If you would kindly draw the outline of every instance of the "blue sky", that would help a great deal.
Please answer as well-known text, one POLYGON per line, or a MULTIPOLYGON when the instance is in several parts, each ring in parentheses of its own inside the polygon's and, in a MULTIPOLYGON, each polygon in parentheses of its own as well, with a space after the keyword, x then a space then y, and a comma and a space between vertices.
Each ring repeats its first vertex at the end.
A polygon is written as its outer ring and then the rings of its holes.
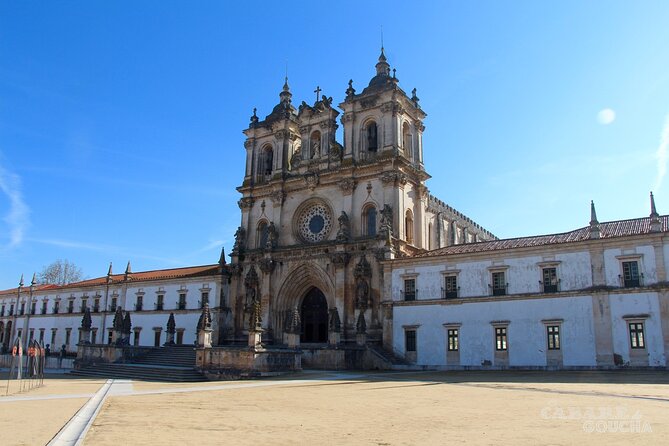
POLYGON ((431 192, 503 238, 566 231, 588 225, 590 199, 595 200, 600 221, 639 217, 649 214, 648 192, 654 190, 659 213, 669 213, 669 190, 664 177, 669 139, 669 60, 667 56, 669 5, 667 1, 463 2, 257 2, 95 1, 41 2, 0 0, 0 289, 15 287, 22 272, 28 277, 55 259, 66 258, 82 267, 87 278, 105 275, 109 261, 119 273, 129 259, 136 271, 216 262, 222 245, 229 253, 240 218, 235 187, 242 183, 244 164, 243 134, 254 106, 264 117, 277 102, 287 64, 294 102, 313 101, 316 86, 341 103, 350 77, 359 92, 373 75, 383 29, 386 54, 405 92, 416 87, 425 112, 424 156, 431 192))

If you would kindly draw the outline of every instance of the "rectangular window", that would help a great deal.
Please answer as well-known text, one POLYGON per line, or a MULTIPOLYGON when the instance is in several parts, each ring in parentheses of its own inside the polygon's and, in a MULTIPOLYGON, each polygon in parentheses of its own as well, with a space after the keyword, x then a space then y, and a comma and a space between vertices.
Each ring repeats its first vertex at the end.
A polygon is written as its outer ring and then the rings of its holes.
POLYGON ((97 342, 97 331, 99 331, 95 328, 93 329, 92 330, 91 339, 91 343, 94 344, 98 343, 97 342))
POLYGON ((405 330, 405 348, 406 352, 416 352, 416 330, 410 329, 412 330, 405 330))
POLYGON ((19 316, 20 315, 24 315, 25 311, 25 303, 21 303, 20 306, 19 316))
POLYGON ((560 350, 560 329, 559 325, 548 325, 547 328, 547 341, 549 350, 560 350))
POLYGON ((458 296, 457 280, 457 276, 446 276, 445 279, 444 296, 442 296, 446 299, 453 298, 457 298, 458 296))
POLYGON ((114 296, 111 300, 110 310, 111 312, 115 312, 116 311, 117 303, 117 298, 115 297, 114 296))
POLYGON ((139 295, 138 297, 137 295, 135 309, 137 311, 142 311, 143 307, 143 296, 139 295))
POLYGON ((448 351, 458 351, 459 349, 459 341, 458 337, 459 333, 457 332, 460 330, 453 328, 455 329, 448 329, 447 333, 448 337, 448 351))
POLYGON ((495 327, 496 342, 496 346, 495 346, 497 351, 507 351, 507 327, 495 327))
POLYGON ((43 315, 47 313, 47 301, 43 301, 42 304, 41 310, 41 314, 43 315))
POLYGON ((623 276, 623 287, 640 287, 640 276, 639 272, 638 261, 628 261, 622 262, 623 276))
POLYGON ((156 347, 160 347, 161 337, 161 330, 155 330, 154 335, 154 346, 156 347))
POLYGON ((164 304, 164 295, 161 294, 157 296, 156 309, 156 310, 161 311, 163 310, 164 304))
POLYGON ((34 338, 34 329, 30 329, 29 333, 29 337, 28 341, 31 342, 34 338))
POLYGON ((73 313, 74 311, 74 300, 69 300, 68 303, 67 312, 69 313, 73 313))
POLYGON ((39 336, 39 340, 42 344, 44 342, 45 330, 44 328, 40 328, 39 331, 40 332, 39 336))
POLYGON ((209 301, 209 293, 207 292, 202 292, 201 297, 201 306, 199 307, 203 308, 206 302, 208 305, 209 301))
POLYGON ((51 340, 51 345, 55 347, 56 341, 56 339, 57 329, 52 329, 51 340))
POLYGON ((492 272, 492 285, 493 295, 496 296, 502 295, 506 295, 506 288, 505 273, 503 270, 498 272, 492 272))
POLYGON ((404 300, 407 301, 412 301, 416 300, 416 296, 415 279, 408 279, 404 280, 404 300))
POLYGON ((66 333, 65 342, 66 348, 69 347, 71 338, 71 333, 72 329, 70 328, 66 328, 66 333))
POLYGON ((135 330, 134 333, 133 345, 135 346, 139 346, 140 336, 140 330, 135 330))
POLYGON ((81 306, 81 312, 84 313, 87 307, 87 299, 82 299, 81 306))
POLYGON ((543 280, 542 282, 543 286, 543 293, 553 293, 558 291, 558 285, 556 268, 552 267, 543 268, 542 272, 543 280))
POLYGON ((100 310, 100 300, 99 298, 95 298, 94 300, 93 309, 92 308, 93 313, 98 313, 100 310))
POLYGON ((9 316, 12 316, 14 313, 14 304, 11 304, 10 307, 9 312, 9 316))
POLYGON ((641 322, 630 322, 629 325, 630 340, 631 344, 631 348, 636 349, 641 349, 645 348, 644 331, 644 324, 641 322))
POLYGON ((186 308, 186 294, 184 293, 180 293, 179 295, 178 308, 176 309, 181 310, 185 310, 186 308))
POLYGON ((32 302, 31 307, 30 313, 31 315, 35 315, 36 313, 36 302, 32 302))
POLYGON ((58 314, 59 313, 60 301, 56 301, 54 304, 53 311, 54 314, 58 314))

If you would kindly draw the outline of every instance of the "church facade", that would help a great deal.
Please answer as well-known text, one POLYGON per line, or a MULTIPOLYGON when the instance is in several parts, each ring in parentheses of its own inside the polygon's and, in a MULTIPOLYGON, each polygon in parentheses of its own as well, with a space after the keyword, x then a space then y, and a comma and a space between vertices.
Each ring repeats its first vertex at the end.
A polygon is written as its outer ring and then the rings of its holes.
POLYGON ((211 321, 211 348, 249 345, 252 336, 256 347, 299 350, 304 366, 368 367, 491 368, 522 367, 666 367, 669 348, 669 307, 667 217, 657 214, 652 196, 650 217, 600 224, 592 204, 590 225, 564 234, 502 240, 428 192, 422 145, 425 114, 414 89, 409 96, 401 87, 382 50, 369 83, 358 93, 351 80, 338 108, 317 87, 315 103, 294 105, 287 78, 277 104, 262 120, 255 109, 245 133, 246 164, 239 192, 241 217, 229 263, 222 253, 218 264, 134 273, 128 265, 124 274, 113 274, 63 286, 21 284, 19 288, 0 292, 0 343, 6 346, 19 335, 76 351, 85 308, 93 314, 88 341, 105 345, 115 341, 115 314, 119 307, 131 312, 133 328, 127 328, 130 345, 201 344, 202 321, 211 321), (340 123, 343 128, 343 142, 335 139, 340 123), (366 354, 375 361, 361 360, 366 354))

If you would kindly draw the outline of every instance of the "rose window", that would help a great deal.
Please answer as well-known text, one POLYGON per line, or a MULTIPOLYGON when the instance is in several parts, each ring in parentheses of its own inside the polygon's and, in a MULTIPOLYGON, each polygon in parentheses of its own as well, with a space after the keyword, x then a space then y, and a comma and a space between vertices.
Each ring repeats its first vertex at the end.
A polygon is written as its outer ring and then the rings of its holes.
POLYGON ((330 210, 323 204, 319 203, 311 206, 304 210, 300 215, 298 219, 298 231, 300 235, 305 241, 312 242, 318 242, 324 240, 327 235, 330 231, 332 224, 332 220, 330 210))

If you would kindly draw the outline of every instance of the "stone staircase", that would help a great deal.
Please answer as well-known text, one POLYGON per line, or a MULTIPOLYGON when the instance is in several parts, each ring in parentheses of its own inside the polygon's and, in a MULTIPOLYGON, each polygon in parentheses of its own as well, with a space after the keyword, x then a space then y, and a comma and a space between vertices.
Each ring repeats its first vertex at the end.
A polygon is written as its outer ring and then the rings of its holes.
POLYGON ((381 346, 373 344, 367 345, 368 350, 374 354, 379 358, 388 364, 390 369, 402 369, 411 366, 411 363, 407 361, 403 358, 387 350, 381 346))
POLYGON ((192 346, 171 346, 152 349, 147 355, 136 359, 131 363, 104 363, 87 366, 71 371, 71 374, 79 376, 132 379, 141 380, 176 382, 198 382, 206 380, 205 376, 195 369, 196 354, 192 346))

